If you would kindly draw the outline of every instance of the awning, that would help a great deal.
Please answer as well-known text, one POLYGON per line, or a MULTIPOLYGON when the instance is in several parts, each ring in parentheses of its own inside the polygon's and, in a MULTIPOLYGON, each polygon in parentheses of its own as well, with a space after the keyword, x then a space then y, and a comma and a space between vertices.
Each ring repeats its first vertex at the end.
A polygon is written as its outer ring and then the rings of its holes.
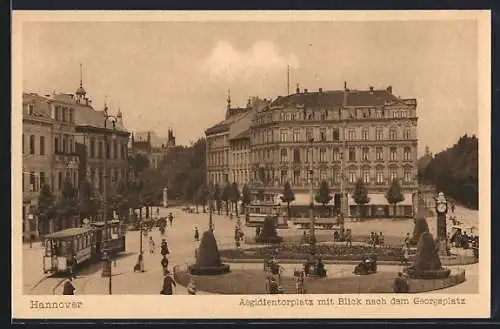
MULTIPOLYGON (((308 206, 310 203, 310 194, 302 193, 296 193, 295 196, 295 200, 289 204, 292 206, 308 206)), ((334 195, 335 194, 331 193, 332 199, 327 205, 329 205, 333 206, 334 204, 334 195)), ((283 203, 281 200, 281 196, 284 194, 279 194, 276 198, 278 204, 279 203, 283 203)), ((317 203, 314 199, 314 204, 317 205, 321 205, 323 204, 317 203)), ((314 197, 315 199, 315 194, 314 197)))
MULTIPOLYGON (((370 199, 369 203, 366 205, 389 205, 389 204, 384 194, 379 193, 377 194, 367 194, 370 199)), ((407 206, 411 206, 413 205, 412 198, 412 193, 404 193, 404 197, 405 197, 404 201, 396 204, 398 205, 407 206)), ((349 205, 356 205, 356 203, 352 197, 352 194, 349 194, 349 205)))

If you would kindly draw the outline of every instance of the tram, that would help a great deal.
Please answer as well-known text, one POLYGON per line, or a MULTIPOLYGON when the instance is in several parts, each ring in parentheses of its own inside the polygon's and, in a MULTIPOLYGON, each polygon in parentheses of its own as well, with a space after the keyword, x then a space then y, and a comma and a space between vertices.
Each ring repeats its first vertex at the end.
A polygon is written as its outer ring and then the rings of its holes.
POLYGON ((119 220, 112 220, 107 223, 103 222, 94 222, 81 227, 71 228, 49 234, 44 236, 44 246, 45 252, 43 258, 43 269, 44 273, 71 273, 75 267, 88 261, 101 259, 104 252, 115 254, 125 251, 125 238, 126 230, 119 220))
POLYGON ((70 228, 44 236, 44 243, 45 253, 43 257, 43 267, 44 273, 69 273, 79 264, 83 263, 91 258, 96 253, 95 246, 95 233, 93 228, 81 227, 76 228, 70 228))
POLYGON ((275 220, 277 227, 281 229, 288 228, 287 217, 283 213, 283 209, 281 205, 273 204, 257 204, 255 205, 248 205, 246 206, 248 214, 245 224, 248 227, 262 227, 264 222, 265 218, 271 216, 275 220))

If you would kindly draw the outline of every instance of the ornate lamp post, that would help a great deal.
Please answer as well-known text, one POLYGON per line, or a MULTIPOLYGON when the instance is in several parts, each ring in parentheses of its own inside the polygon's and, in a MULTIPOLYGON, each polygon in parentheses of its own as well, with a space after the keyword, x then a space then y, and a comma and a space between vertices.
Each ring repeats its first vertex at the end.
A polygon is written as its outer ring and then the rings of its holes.
POLYGON ((310 243, 311 251, 315 251, 315 229, 314 206, 313 183, 313 171, 312 167, 313 155, 313 140, 312 138, 309 140, 311 153, 311 158, 309 162, 309 182, 310 204, 310 243))
POLYGON ((108 176, 107 171, 107 158, 110 153, 111 149, 108 144, 107 124, 108 120, 112 122, 112 139, 116 138, 114 133, 117 117, 109 114, 107 106, 105 103, 104 113, 103 111, 104 119, 104 134, 105 150, 103 165, 104 169, 103 180, 104 178, 103 191, 103 205, 104 233, 104 245, 103 262, 104 260, 102 276, 109 278, 108 287, 108 292, 110 296, 112 293, 112 283, 111 260, 111 251, 108 247, 108 241, 110 237, 107 233, 109 228, 108 217, 108 209, 107 180, 108 176))

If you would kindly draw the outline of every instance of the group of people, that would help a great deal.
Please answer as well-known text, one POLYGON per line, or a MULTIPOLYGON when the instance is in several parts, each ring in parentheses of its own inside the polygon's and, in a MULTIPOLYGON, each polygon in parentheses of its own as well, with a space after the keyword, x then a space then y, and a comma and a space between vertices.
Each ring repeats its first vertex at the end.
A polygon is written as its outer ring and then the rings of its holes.
POLYGON ((369 244, 375 248, 375 247, 384 245, 384 236, 382 232, 381 233, 380 231, 378 235, 376 232, 370 232, 369 240, 369 244))
POLYGON ((304 263, 303 265, 304 275, 307 276, 313 276, 323 278, 321 277, 326 277, 326 270, 323 262, 322 262, 321 258, 317 257, 315 253, 311 252, 308 258, 304 263))

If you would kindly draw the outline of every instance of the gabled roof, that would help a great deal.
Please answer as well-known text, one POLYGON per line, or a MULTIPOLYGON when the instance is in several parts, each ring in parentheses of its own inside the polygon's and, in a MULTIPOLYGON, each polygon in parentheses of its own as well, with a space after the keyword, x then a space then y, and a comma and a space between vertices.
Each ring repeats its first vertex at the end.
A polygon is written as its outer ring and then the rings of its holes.
POLYGON ((239 120, 243 117, 249 112, 247 111, 245 112, 241 112, 229 117, 228 119, 224 120, 209 128, 205 131, 206 136, 207 135, 214 134, 222 132, 225 132, 229 130, 231 124, 239 120))

